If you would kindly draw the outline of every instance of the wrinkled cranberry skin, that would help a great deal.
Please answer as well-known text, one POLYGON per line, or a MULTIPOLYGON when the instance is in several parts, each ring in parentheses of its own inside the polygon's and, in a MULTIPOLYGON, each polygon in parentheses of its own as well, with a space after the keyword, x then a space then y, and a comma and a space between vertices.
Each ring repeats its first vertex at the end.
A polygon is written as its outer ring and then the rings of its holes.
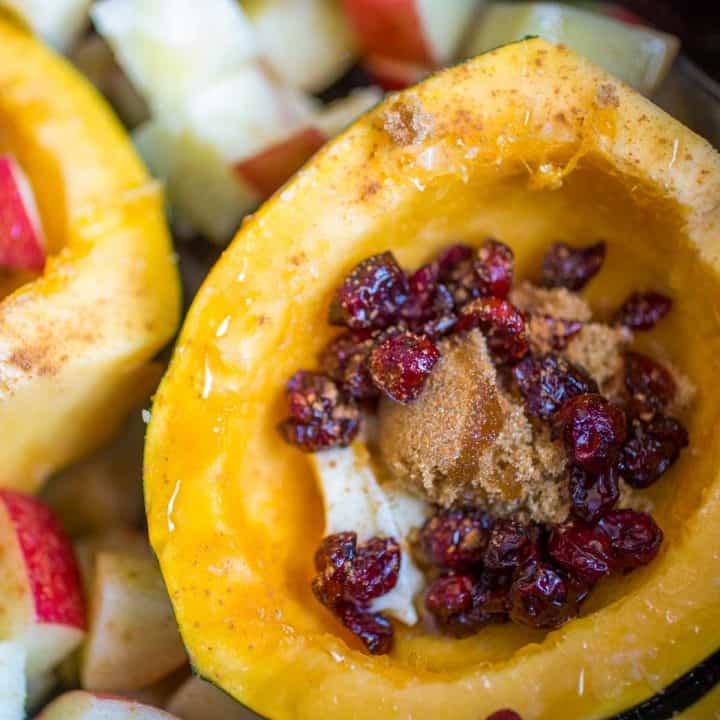
POLYGON ((320 356, 320 365, 323 371, 339 384, 343 391, 356 400, 365 400, 372 399, 378 396, 378 391, 373 383, 367 366, 369 355, 375 345, 377 332, 367 330, 359 330, 342 333, 333 339, 323 351, 320 356))
POLYGON ((385 339, 372 350, 369 360, 369 367, 371 378, 380 391, 393 400, 403 403, 411 403, 420 395, 434 366, 440 357, 440 352, 430 339, 407 332, 398 332, 385 339))
POLYGON ((586 522, 591 522, 596 520, 614 507, 620 496, 618 475, 616 469, 612 466, 599 474, 588 473, 581 467, 573 465, 570 470, 570 493, 573 515, 586 522))
POLYGON ((356 265, 337 290, 330 308, 329 322, 334 325, 343 325, 353 329, 382 329, 396 322, 399 309, 406 301, 409 293, 408 279, 391 252, 385 252, 368 258, 356 265))
POLYGON ((356 532, 344 532, 327 536, 321 543, 315 554, 315 567, 319 574, 313 580, 313 591, 320 602, 327 607, 334 607, 342 600, 348 572, 355 557, 357 542, 356 532))
POLYGON ((457 244, 449 247, 438 255, 436 260, 439 281, 446 286, 454 302, 455 307, 459 308, 471 300, 480 296, 480 283, 476 271, 474 262, 475 252, 471 247, 461 244, 457 244))
POLYGON ((610 541, 611 554, 610 558, 612 570, 630 570, 650 563, 656 556, 663 540, 663 532, 649 514, 629 509, 613 510, 598 521, 598 527, 607 534, 610 541))
POLYGON ((445 281, 451 279, 453 271, 462 263, 473 259, 474 252, 472 247, 458 243, 449 246, 439 253, 435 261, 438 267, 440 280, 445 281))
POLYGON ((533 562, 525 566, 513 582, 509 594, 510 617, 513 621, 537 628, 554 628, 564 623, 574 613, 567 601, 568 597, 568 590, 565 580, 555 568, 547 563, 533 562))
POLYGON ((409 277, 409 299, 401 306, 399 314, 402 322, 411 330, 416 333, 428 335, 433 338, 439 337, 450 331, 456 322, 456 318, 453 311, 454 303, 452 296, 446 286, 439 282, 439 269, 437 264, 432 263, 422 266, 409 277))
POLYGON ((375 614, 346 602, 335 608, 335 613, 346 628, 360 639, 371 654, 378 655, 389 653, 393 646, 394 633, 391 623, 380 614, 375 614))
POLYGON ((344 447, 350 444, 357 434, 360 422, 359 411, 352 400, 343 396, 335 382, 326 375, 304 371, 299 371, 287 382, 286 395, 291 416, 280 424, 279 429, 285 440, 306 452, 313 452, 334 447, 344 447))
POLYGON ((660 411, 675 397, 676 385, 672 375, 668 370, 651 358, 640 353, 632 352, 627 352, 624 361, 624 383, 631 396, 631 410, 634 415, 645 418, 651 417, 655 412, 660 411))
POLYGON ((486 568, 493 570, 514 570, 530 561, 540 558, 540 535, 539 528, 533 525, 525 525, 517 521, 508 519, 498 519, 493 527, 483 559, 486 568))
POLYGON ((480 295, 488 295, 503 299, 507 297, 512 285, 514 266, 514 254, 510 247, 489 237, 477 251, 474 266, 480 284, 479 289, 480 295))
POLYGON ((493 713, 485 719, 488 720, 522 720, 521 716, 517 713, 510 709, 502 709, 493 713))
POLYGON ((682 449, 688 445, 688 434, 680 422, 673 418, 662 415, 657 415, 648 423, 635 420, 632 425, 630 438, 625 442, 620 453, 619 468, 623 477, 628 484, 636 488, 646 488, 655 483, 677 460, 682 449))
POLYGON ((573 522, 554 528, 551 534, 548 546, 549 555, 556 564, 585 584, 592 585, 610 572, 610 540, 606 534, 595 526, 579 522, 573 522))
POLYGON ((421 529, 419 541, 421 550, 427 562, 441 567, 459 570, 481 563, 488 543, 492 518, 485 513, 471 508, 443 509, 428 519, 421 529))
POLYGON ((542 265, 541 285, 550 288, 562 287, 572 291, 579 291, 597 274, 603 265, 606 253, 606 246, 604 242, 599 242, 583 248, 575 248, 563 243, 556 243, 550 246, 545 254, 542 265))
POLYGON ((562 357, 554 354, 547 354, 539 357, 528 355, 513 367, 513 375, 528 412, 540 418, 547 419, 557 412, 566 401, 581 394, 598 392, 597 384, 584 370, 574 365, 562 357))
POLYGON ((396 585, 401 561, 401 553, 397 542, 392 538, 381 538, 375 537, 358 546, 356 533, 352 532, 345 532, 326 537, 316 552, 315 561, 318 574, 313 581, 313 591, 321 603, 329 607, 334 607, 342 602, 364 605, 370 601, 387 593, 396 585))
POLYGON ((645 331, 653 328, 659 320, 663 318, 672 308, 672 299, 661 293, 651 291, 642 293, 638 292, 631 294, 623 304, 617 314, 617 320, 620 324, 633 330, 645 331))
POLYGON ((465 574, 443 575, 434 580, 428 588, 425 598, 425 605, 428 611, 438 619, 447 619, 454 615, 466 612, 473 607, 473 594, 474 580, 472 576, 465 574))
POLYGON ((626 436, 626 420, 623 411, 598 394, 590 393, 577 396, 565 402, 553 419, 555 430, 562 434, 569 455, 573 462, 583 467, 587 472, 600 474, 614 463, 619 449, 626 436))
POLYGON ((457 332, 466 332, 478 327, 485 336, 489 349, 500 362, 514 362, 521 359, 527 353, 529 348, 525 330, 525 322, 521 313, 509 301, 492 297, 475 299, 462 308, 455 330, 457 332))

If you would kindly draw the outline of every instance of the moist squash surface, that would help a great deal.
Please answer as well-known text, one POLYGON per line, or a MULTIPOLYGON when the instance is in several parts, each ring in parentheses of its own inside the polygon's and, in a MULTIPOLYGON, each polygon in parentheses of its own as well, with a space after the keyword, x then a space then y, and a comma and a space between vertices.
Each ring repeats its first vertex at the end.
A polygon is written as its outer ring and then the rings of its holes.
POLYGON ((0 484, 33 492, 51 472, 77 458, 111 435, 123 417, 151 386, 157 371, 147 363, 173 334, 179 318, 179 283, 164 215, 161 189, 152 182, 121 127, 97 93, 66 62, 44 48, 25 31, 0 16, 0 153, 12 153, 26 172, 34 188, 47 240, 48 260, 43 275, 29 279, 2 275, 0 293, 0 421, 7 431, 0 450, 0 484))
POLYGON ((273 719, 481 718, 502 707, 512 707, 525 718, 604 718, 649 698, 720 646, 720 443, 715 429, 720 419, 717 382, 720 348, 720 159, 707 143, 628 88, 568 49, 535 39, 507 46, 435 75, 417 87, 391 97, 318 153, 288 184, 247 221, 198 294, 154 404, 146 452, 145 487, 150 532, 195 670, 258 712, 273 719), (282 442, 274 426, 283 417, 283 382, 299 367, 310 367, 333 332, 326 320, 331 291, 354 264, 370 255, 390 248, 407 267, 415 266, 452 241, 478 244, 490 234, 514 248, 519 277, 528 277, 548 243, 559 239, 580 245, 602 237, 609 244, 606 265, 587 295, 597 309, 611 312, 633 290, 657 288, 674 296, 675 310, 645 342, 659 341, 700 390, 689 425, 692 448, 650 493, 656 505, 654 515, 667 536, 661 554, 650 566, 598 588, 580 618, 548 634, 515 626, 490 627, 463 641, 435 636, 420 628, 399 628, 391 656, 368 657, 311 596, 312 554, 324 531, 321 503, 307 458, 282 442))

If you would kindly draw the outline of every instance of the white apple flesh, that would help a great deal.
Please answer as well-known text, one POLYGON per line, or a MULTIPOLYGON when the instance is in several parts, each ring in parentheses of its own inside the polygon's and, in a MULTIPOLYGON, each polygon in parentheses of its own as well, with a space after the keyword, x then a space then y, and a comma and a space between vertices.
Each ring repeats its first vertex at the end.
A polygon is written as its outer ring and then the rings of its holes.
POLYGON ((258 56, 258 48, 253 31, 239 3, 233 0, 102 0, 93 6, 91 14, 97 30, 113 48, 118 61, 132 82, 153 109, 171 106, 213 81, 237 70, 258 56))
POLYGON ((117 693, 147 686, 169 674, 186 661, 186 655, 177 627, 170 602, 158 567, 153 557, 130 553, 99 552, 96 559, 93 586, 90 598, 90 618, 88 636, 81 659, 81 683, 84 688, 92 691, 117 693))
POLYGON ((43 270, 46 258, 44 237, 40 218, 31 184, 20 166, 11 154, 0 155, 0 267, 12 270, 24 270, 39 272, 43 270))
POLYGON ((0 720, 24 720, 25 714, 26 689, 25 668, 26 650, 21 644, 12 642, 0 642, 0 720))
POLYGON ((27 671, 29 676, 40 675, 53 667, 76 648, 84 638, 86 622, 84 602, 79 572, 70 542, 49 507, 37 499, 7 490, 0 490, 0 575, 3 579, 3 591, 0 595, 0 640, 10 640, 22 644, 27 652, 27 671))
POLYGON ((125 698, 94 694, 81 691, 72 691, 64 694, 49 704, 35 720, 179 720, 171 715, 163 711, 125 698))
POLYGON ((279 77, 290 86, 309 92, 316 92, 325 88, 342 75, 352 64, 355 54, 353 36, 341 7, 335 0, 256 0, 246 3, 248 16, 257 36, 262 54, 279 77))
POLYGON ((67 52, 88 24, 88 14, 92 0, 4 0, 4 4, 13 9, 34 32, 57 50, 67 52))
POLYGON ((379 483, 375 475, 367 448, 362 441, 356 441, 352 446, 320 452, 311 456, 324 500, 326 535, 349 531, 356 531, 360 544, 374 536, 392 537, 399 543, 402 553, 397 585, 389 592, 373 601, 369 609, 375 612, 383 611, 407 625, 414 625, 418 619, 413 600, 424 584, 423 575, 413 561, 409 541, 410 530, 422 525, 430 510, 425 502, 393 483, 379 483))
POLYGON ((480 3, 475 0, 395 0, 391 2, 384 0, 344 0, 344 7, 364 55, 385 57, 406 63, 430 67, 438 67, 447 63, 453 58, 471 18, 480 3))

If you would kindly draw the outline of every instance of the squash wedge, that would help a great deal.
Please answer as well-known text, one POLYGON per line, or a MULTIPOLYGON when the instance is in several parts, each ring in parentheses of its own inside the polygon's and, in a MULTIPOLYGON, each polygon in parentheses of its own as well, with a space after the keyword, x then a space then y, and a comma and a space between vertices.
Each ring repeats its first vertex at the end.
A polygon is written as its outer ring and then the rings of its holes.
POLYGON ((0 422, 8 429, 0 451, 0 485, 34 492, 51 472, 71 462, 110 436, 124 416, 150 387, 155 374, 147 363, 174 333, 179 317, 179 282, 164 216, 162 190, 152 182, 121 127, 97 93, 68 64, 8 20, 0 20, 0 152, 13 154, 33 184, 47 239, 48 258, 43 275, 21 279, 3 275, 0 292, 0 422))
POLYGON ((197 296, 153 408, 145 459, 145 493, 151 536, 195 670, 272 720, 388 720, 396 718, 474 720, 510 706, 526 720, 603 718, 638 704, 678 678, 720 646, 720 412, 717 376, 720 360, 720 158, 710 145, 629 88, 568 49, 535 38, 501 48, 447 70, 387 100, 324 148, 246 223, 197 296), (617 307, 631 290, 658 287, 675 297, 675 310, 652 335, 701 389, 689 426, 693 447, 651 493, 667 543, 652 565, 599 587, 580 618, 549 634, 514 626, 489 627, 464 641, 435 636, 420 627, 397 629, 395 650, 388 656, 367 656, 314 599, 310 589, 313 552, 323 533, 321 502, 307 458, 283 442, 274 427, 283 415, 283 382, 299 367, 310 367, 332 333, 326 316, 333 289, 354 264, 370 255, 390 248, 404 265, 412 268, 452 241, 478 243, 491 234, 514 248, 519 276, 529 277, 550 241, 589 242, 600 236, 609 243, 606 264, 587 296, 596 309, 617 307))

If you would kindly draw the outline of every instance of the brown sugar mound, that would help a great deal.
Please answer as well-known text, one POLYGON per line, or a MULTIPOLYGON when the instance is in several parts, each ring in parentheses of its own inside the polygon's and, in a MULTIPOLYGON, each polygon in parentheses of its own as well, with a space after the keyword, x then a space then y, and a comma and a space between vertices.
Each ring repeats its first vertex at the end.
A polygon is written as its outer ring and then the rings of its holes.
POLYGON ((404 405, 385 399, 381 400, 378 416, 379 445, 381 456, 391 474, 410 489, 443 506, 470 504, 485 507, 499 516, 518 515, 541 522, 560 522, 568 516, 569 504, 564 476, 565 458, 562 447, 552 441, 546 431, 535 428, 525 414, 523 406, 506 394, 500 386, 482 333, 475 331, 465 336, 445 340, 441 346, 442 358, 436 366, 424 391, 414 404, 404 405))
POLYGON ((592 319, 592 311, 589 305, 582 297, 563 288, 546 289, 527 282, 523 282, 512 290, 509 295, 510 300, 520 311, 543 315, 548 315, 560 319, 587 322, 592 319))

